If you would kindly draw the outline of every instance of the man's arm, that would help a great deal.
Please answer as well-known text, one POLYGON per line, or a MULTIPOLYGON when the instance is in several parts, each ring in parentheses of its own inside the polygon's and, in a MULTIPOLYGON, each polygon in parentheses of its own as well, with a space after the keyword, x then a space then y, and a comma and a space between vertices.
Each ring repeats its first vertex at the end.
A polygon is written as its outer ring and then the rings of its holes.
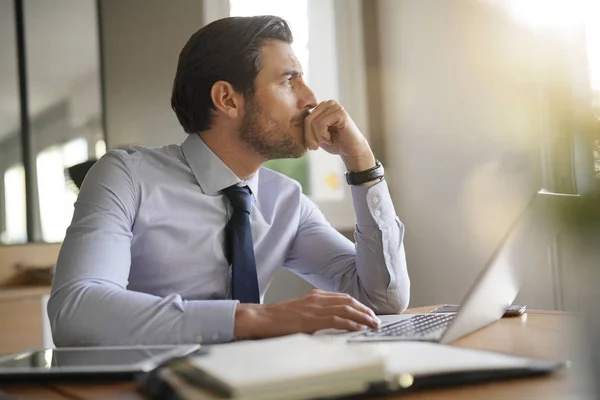
POLYGON ((397 217, 390 197, 386 182, 383 181, 372 186, 352 186, 352 194, 357 223, 355 233, 356 246, 342 235, 329 224, 315 204, 303 195, 300 226, 285 266, 294 271, 319 288, 330 291, 348 293, 380 314, 402 312, 408 307, 410 293, 410 286, 403 243, 404 227, 397 217))
MULTIPOLYGON (((394 313, 403 311, 408 306, 410 286, 403 244, 404 228, 396 216, 386 182, 371 181, 359 186, 352 186, 352 194, 357 223, 355 235, 356 243, 355 248, 330 226, 316 207, 304 197, 300 227, 287 265, 321 288, 349 293, 373 308, 379 313, 394 313)), ((349 172, 361 172, 373 168, 376 163, 368 142, 342 106, 334 100, 320 102, 304 120, 304 137, 309 149, 316 150, 320 147, 329 153, 339 155, 349 172)))
POLYGON ((138 192, 128 163, 135 163, 136 159, 118 152, 109 152, 97 162, 87 175, 76 204, 72 223, 68 230, 59 256, 48 309, 55 345, 60 346, 187 343, 204 342, 221 342, 233 339, 234 317, 237 302, 229 300, 215 301, 185 301, 176 293, 164 298, 126 290, 130 270, 132 229, 139 202, 138 192))

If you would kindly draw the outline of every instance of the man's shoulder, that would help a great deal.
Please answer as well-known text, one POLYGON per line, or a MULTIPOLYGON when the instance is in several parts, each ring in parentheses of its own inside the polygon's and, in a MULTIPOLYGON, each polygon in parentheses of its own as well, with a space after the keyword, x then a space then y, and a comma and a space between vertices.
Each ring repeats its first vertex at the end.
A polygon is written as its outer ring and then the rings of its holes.
POLYGON ((159 180, 175 179, 176 172, 185 168, 185 164, 182 160, 180 146, 176 145, 171 145, 157 148, 137 146, 122 147, 109 150, 95 163, 90 171, 91 175, 98 177, 113 176, 125 176, 133 183, 154 183, 159 180))
POLYGON ((109 150, 102 158, 110 158, 119 160, 129 167, 135 166, 139 164, 155 164, 156 162, 163 163, 167 161, 178 163, 182 161, 181 145, 172 144, 161 147, 153 147, 135 146, 121 147, 109 150))
POLYGON ((176 144, 171 144, 160 147, 130 146, 112 149, 106 154, 113 154, 125 160, 148 160, 153 158, 170 157, 178 157, 181 153, 181 146, 176 144))

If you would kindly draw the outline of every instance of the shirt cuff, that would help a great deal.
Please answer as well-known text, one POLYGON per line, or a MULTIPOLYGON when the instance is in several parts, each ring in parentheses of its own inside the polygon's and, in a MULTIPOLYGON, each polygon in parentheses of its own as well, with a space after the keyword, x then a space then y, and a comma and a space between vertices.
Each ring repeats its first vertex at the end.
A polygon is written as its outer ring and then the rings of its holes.
POLYGON ((383 228, 395 221, 396 215, 387 184, 385 179, 380 182, 372 186, 363 186, 355 185, 351 186, 351 190, 357 225, 360 226, 376 226, 383 228))
POLYGON ((198 300, 186 302, 184 306, 183 339, 183 343, 197 343, 201 344, 222 343, 229 342, 234 340, 234 329, 235 311, 239 301, 235 300, 210 300, 206 301, 198 300))

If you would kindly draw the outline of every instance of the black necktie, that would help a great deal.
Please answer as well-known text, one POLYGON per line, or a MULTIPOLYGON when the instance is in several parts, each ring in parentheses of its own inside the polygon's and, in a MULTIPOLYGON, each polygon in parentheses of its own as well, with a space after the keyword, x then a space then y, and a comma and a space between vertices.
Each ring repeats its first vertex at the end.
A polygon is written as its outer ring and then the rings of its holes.
POLYGON ((231 218, 226 227, 226 255, 230 265, 232 266, 232 298, 238 300, 243 303, 260 303, 258 283, 251 230, 250 220, 251 200, 251 194, 248 186, 240 187, 234 185, 223 190, 224 195, 228 198, 233 208, 233 213, 231 218))

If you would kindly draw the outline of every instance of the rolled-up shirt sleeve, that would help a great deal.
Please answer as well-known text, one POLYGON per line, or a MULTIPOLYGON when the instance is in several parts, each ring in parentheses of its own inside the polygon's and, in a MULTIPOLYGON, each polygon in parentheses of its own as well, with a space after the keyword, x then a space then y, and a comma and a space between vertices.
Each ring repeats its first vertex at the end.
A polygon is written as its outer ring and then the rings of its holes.
POLYGON ((59 254, 48 310, 54 341, 57 346, 196 343, 226 342, 233 339, 234 321, 237 300, 202 300, 186 301, 177 294, 162 297, 127 290, 131 261, 132 229, 139 204, 139 195, 130 165, 136 162, 135 157, 125 159, 122 151, 111 151, 101 158, 88 172, 75 205, 74 215, 59 254))
POLYGON ((298 274, 314 285, 325 290, 348 293, 380 314, 403 312, 408 306, 410 298, 410 284, 403 241, 404 235, 404 226, 397 217, 386 182, 384 180, 372 186, 353 186, 351 190, 356 219, 355 244, 343 236, 329 224, 318 208, 311 200, 304 196, 301 202, 300 221, 298 231, 285 266, 298 274))

